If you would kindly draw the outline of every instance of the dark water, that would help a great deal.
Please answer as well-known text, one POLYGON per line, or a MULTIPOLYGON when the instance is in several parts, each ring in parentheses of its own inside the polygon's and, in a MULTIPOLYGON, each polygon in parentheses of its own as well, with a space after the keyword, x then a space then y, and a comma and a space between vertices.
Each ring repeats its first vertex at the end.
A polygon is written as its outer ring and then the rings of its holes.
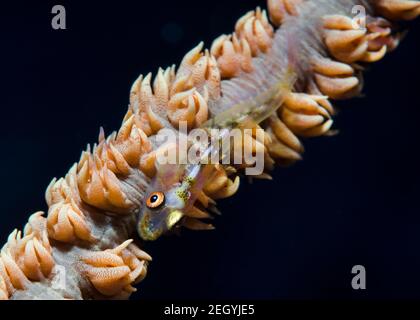
MULTIPOLYGON (((217 231, 198 233, 185 231, 182 236, 163 239, 146 248, 154 258, 148 278, 142 283, 136 298, 420 298, 420 178, 419 127, 420 21, 416 21, 398 50, 370 68, 366 74, 365 97, 337 103, 340 111, 335 124, 342 131, 337 137, 306 140, 305 160, 290 168, 275 170, 273 182, 258 181, 251 185, 245 182, 236 196, 219 204, 224 215, 216 220, 217 231), (355 291, 351 289, 352 267, 358 263, 366 267, 368 289, 355 291)), ((13 228, 23 226, 30 213, 46 208, 43 193, 51 178, 65 173, 88 142, 96 141, 99 127, 103 125, 107 133, 118 128, 127 106, 129 89, 136 76, 180 61, 184 54, 203 39, 208 47, 215 36, 232 31, 236 18, 264 1, 138 1, 127 2, 61 1, 67 10, 67 31, 56 31, 51 28, 51 9, 55 1, 21 1, 13 5, 2 2, 0 6, 1 71, 0 182, 0 241, 4 241, 13 228)))

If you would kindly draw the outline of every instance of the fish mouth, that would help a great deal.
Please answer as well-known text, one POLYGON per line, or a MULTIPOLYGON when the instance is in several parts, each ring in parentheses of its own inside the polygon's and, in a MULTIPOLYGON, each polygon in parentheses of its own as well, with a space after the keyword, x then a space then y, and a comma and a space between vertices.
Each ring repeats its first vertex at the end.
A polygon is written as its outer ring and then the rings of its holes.
POLYGON ((171 229, 175 226, 180 222, 184 215, 180 210, 174 210, 170 212, 166 220, 166 224, 169 231, 171 229))
POLYGON ((156 231, 154 232, 147 228, 140 228, 139 230, 139 234, 142 239, 146 241, 153 241, 157 239, 161 236, 162 232, 156 231))
POLYGON ((163 231, 163 230, 156 229, 151 227, 150 217, 145 217, 145 218, 141 220, 138 226, 137 230, 139 235, 143 240, 148 241, 153 241, 160 237, 162 235, 163 231))
POLYGON ((164 221, 163 221, 158 225, 154 225, 150 218, 147 214, 140 222, 137 229, 139 235, 143 240, 148 241, 153 241, 159 238, 163 234, 168 232, 177 227, 181 222, 184 215, 182 211, 175 209, 170 212, 164 221))

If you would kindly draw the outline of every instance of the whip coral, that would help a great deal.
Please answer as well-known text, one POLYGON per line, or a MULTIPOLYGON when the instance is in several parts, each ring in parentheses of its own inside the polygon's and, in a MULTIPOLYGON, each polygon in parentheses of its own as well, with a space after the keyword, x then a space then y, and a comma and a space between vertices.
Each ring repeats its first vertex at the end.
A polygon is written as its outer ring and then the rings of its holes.
MULTIPOLYGON (((139 213, 148 205, 148 200, 159 201, 160 194, 150 193, 150 188, 160 172, 156 164, 157 157, 166 151, 167 145, 161 145, 155 138, 161 129, 178 130, 183 121, 189 130, 200 127, 237 104, 256 97, 273 86, 286 71, 292 60, 296 78, 292 92, 288 93, 275 113, 252 128, 264 129, 264 138, 250 137, 264 155, 265 171, 260 177, 267 178, 269 172, 276 164, 289 165, 302 158, 303 148, 301 138, 333 134, 332 125, 335 112, 332 101, 354 97, 361 92, 363 66, 381 59, 390 51, 396 48, 401 38, 395 27, 398 20, 412 20, 420 14, 420 2, 401 0, 268 0, 268 12, 259 8, 246 14, 237 21, 233 34, 219 36, 207 50, 201 43, 186 54, 178 68, 159 69, 154 77, 150 74, 138 78, 131 87, 128 110, 118 131, 106 136, 102 129, 97 143, 83 151, 80 158, 63 178, 52 180, 46 191, 47 213, 37 212, 31 216, 23 232, 13 231, 1 251, 0 260, 0 299, 126 299, 136 290, 134 286, 146 276, 148 266, 152 259, 143 249, 144 242, 133 242, 139 213), (359 4, 366 10, 365 27, 355 24, 352 8, 359 4), (65 286, 57 285, 63 276, 65 286)), ((216 200, 231 197, 238 189, 243 166, 214 165, 209 168, 208 177, 196 194, 194 202, 170 225, 198 230, 213 229, 207 220, 216 209, 216 200)))

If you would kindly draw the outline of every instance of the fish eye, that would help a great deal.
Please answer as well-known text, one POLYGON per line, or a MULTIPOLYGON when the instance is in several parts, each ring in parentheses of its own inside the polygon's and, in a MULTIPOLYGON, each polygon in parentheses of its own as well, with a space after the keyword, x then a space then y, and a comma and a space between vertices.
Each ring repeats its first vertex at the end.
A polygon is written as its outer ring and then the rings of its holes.
POLYGON ((157 208, 163 204, 164 203, 165 197, 164 193, 160 192, 154 192, 152 193, 151 193, 146 202, 147 207, 153 209, 157 208))

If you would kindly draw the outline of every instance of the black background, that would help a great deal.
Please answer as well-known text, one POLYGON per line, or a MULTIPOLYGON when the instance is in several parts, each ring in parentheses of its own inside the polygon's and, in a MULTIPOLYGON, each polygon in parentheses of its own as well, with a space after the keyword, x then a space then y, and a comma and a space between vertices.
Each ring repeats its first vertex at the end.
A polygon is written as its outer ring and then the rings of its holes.
MULTIPOLYGON (((336 103, 340 110, 334 127, 341 129, 339 136, 318 138, 305 141, 306 151, 303 161, 287 169, 276 169, 273 181, 257 181, 251 185, 244 181, 237 195, 219 203, 223 215, 215 221, 217 228, 214 232, 183 232, 181 237, 167 237, 145 247, 154 258, 149 274, 133 298, 222 298, 307 299, 330 298, 420 298, 420 213, 419 126, 420 22, 411 23, 411 31, 398 49, 366 72, 365 97, 336 103), (352 265, 363 264, 367 272, 367 290, 351 290, 352 265)), ((62 176, 75 161, 88 142, 96 141, 100 125, 109 133, 118 128, 126 111, 129 88, 137 76, 179 62, 185 53, 203 39, 208 46, 219 34, 231 32, 236 21, 241 15, 258 5, 265 6, 264 1, 137 1, 81 1, 77 2, 25 1, 0 4, 0 93, 1 122, 0 129, 0 236, 2 243, 15 227, 22 227, 31 212, 46 209, 43 193, 51 178, 62 176), (52 30, 51 25, 51 7, 56 4, 64 4, 67 11, 67 30, 52 30)))

